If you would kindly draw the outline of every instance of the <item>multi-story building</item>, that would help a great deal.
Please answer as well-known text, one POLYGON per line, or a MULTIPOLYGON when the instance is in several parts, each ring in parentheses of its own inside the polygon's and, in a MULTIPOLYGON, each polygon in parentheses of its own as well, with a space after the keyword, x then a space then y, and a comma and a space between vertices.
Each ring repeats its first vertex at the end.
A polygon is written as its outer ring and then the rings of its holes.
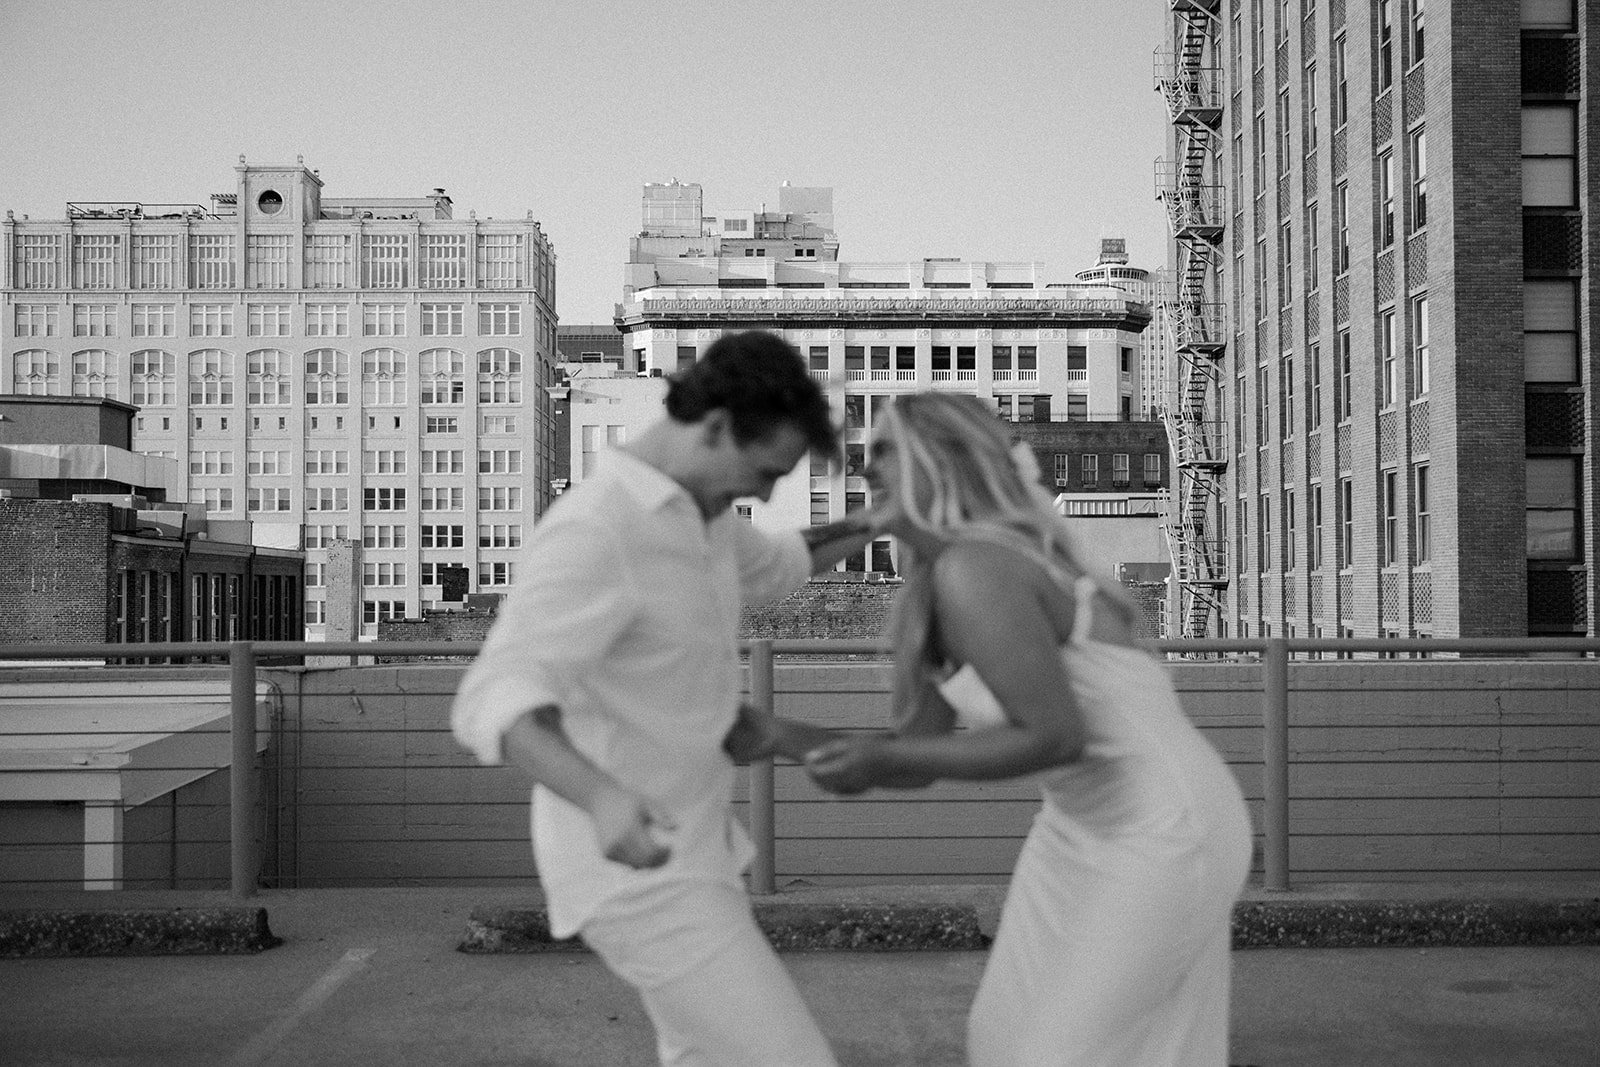
POLYGON ((1137 416, 1144 420, 1158 420, 1170 400, 1169 393, 1176 380, 1171 375, 1166 341, 1168 335, 1162 311, 1171 304, 1170 282, 1165 269, 1152 271, 1131 265, 1124 238, 1103 238, 1095 265, 1075 273, 1074 278, 1080 285, 1114 287, 1127 290, 1137 299, 1149 305, 1154 313, 1151 325, 1139 336, 1140 390, 1134 405, 1137 416))
POLYGON ((203 502, 212 519, 250 519, 257 543, 308 551, 307 633, 321 635, 326 602, 321 580, 329 542, 350 539, 362 550, 363 632, 375 634, 378 617, 416 612, 442 597, 438 576, 444 568, 466 566, 475 590, 508 586, 521 537, 548 500, 555 439, 548 415, 555 354, 554 258, 551 244, 534 220, 457 219, 444 189, 420 198, 329 198, 317 173, 302 165, 247 164, 241 156, 234 192, 212 195, 210 206, 71 202, 63 220, 33 220, 8 213, 4 225, 0 388, 14 393, 118 397, 136 405, 134 449, 181 460, 186 474, 181 499, 203 502))
POLYGON ((1193 424, 1225 419, 1231 447, 1191 452, 1216 491, 1200 543, 1226 542, 1226 573, 1210 584, 1230 632, 1252 636, 1594 634, 1596 478, 1593 456, 1596 358, 1582 328, 1596 294, 1586 206, 1598 178, 1582 116, 1593 75, 1583 47, 1600 23, 1595 5, 1567 0, 1426 7, 1421 0, 1357 2, 1174 0, 1171 43, 1158 53, 1157 81, 1174 113, 1176 154, 1163 189, 1177 237, 1180 284, 1195 264, 1202 279, 1188 289, 1191 327, 1208 301, 1226 302, 1232 330, 1211 336, 1194 328, 1178 341, 1201 388, 1222 403, 1193 413, 1193 424), (1206 212, 1218 186, 1227 192, 1223 211, 1206 212))
MULTIPOLYGON (((636 239, 616 323, 625 336, 623 372, 653 377, 691 361, 720 333, 759 328, 778 331, 799 349, 828 390, 845 426, 845 463, 835 468, 815 457, 807 477, 784 479, 768 504, 750 504, 753 521, 782 527, 826 522, 867 503, 863 471, 867 438, 883 404, 897 394, 923 389, 946 389, 981 396, 1006 420, 1038 423, 1132 419, 1140 385, 1139 342, 1151 316, 1148 306, 1122 288, 1045 284, 1038 265, 937 259, 891 263, 840 262, 832 226, 831 189, 793 190, 776 215, 749 213, 751 239, 645 235, 636 239), (704 243, 647 257, 639 243, 659 240, 704 243)), ((585 411, 573 400, 573 478, 581 477, 584 451, 627 436, 626 424, 606 425, 604 419, 627 408, 614 402, 585 411)), ((891 544, 886 539, 844 566, 851 570, 893 571, 891 544)), ((661 189, 690 189, 698 205, 698 186, 646 186, 646 222, 661 189)), ((584 391, 607 397, 631 387, 594 380, 584 391)), ((730 215, 707 229, 725 233, 730 215)), ((682 209, 685 221, 700 209, 682 209)))

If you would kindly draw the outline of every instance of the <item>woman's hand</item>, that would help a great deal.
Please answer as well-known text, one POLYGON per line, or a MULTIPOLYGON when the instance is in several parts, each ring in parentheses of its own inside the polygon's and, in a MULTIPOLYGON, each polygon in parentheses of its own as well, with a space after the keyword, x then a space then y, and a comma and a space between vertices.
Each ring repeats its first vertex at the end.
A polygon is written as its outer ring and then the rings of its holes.
POLYGON ((670 858, 671 848, 660 836, 676 829, 676 823, 668 811, 649 799, 617 786, 608 786, 595 791, 588 809, 594 821, 597 842, 605 858, 635 869, 648 869, 662 866, 670 858))
POLYGON ((807 771, 818 784, 830 792, 846 795, 859 793, 880 783, 879 779, 883 770, 884 738, 878 736, 834 739, 818 746, 805 754, 805 764, 807 771))

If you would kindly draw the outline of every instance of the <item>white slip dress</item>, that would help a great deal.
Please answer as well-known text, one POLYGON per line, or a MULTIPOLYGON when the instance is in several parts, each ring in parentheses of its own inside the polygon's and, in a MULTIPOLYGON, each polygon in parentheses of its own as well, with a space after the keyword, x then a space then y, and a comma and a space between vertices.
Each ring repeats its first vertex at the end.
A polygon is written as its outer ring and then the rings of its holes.
MULTIPOLYGON (((1183 713, 1163 664, 1144 651, 1089 638, 1096 583, 1082 576, 1073 584, 1077 605, 1072 634, 1060 652, 1087 734, 1080 760, 1038 775, 1043 800, 1010 882, 995 943, 968 1020, 968 1051, 972 1067, 1226 1067, 1228 1051, 1231 913, 1251 860, 1251 826, 1239 787, 1224 762, 1183 713)), ((976 671, 966 665, 941 683, 941 693, 956 712, 958 725, 979 729, 1005 722, 1004 712, 976 671)))

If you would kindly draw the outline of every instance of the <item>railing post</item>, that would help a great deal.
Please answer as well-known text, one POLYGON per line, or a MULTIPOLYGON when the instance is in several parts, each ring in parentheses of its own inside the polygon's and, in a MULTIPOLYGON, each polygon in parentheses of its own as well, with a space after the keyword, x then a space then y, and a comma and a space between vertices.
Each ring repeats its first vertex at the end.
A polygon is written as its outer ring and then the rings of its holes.
MULTIPOLYGON (((756 854, 751 873, 751 891, 757 894, 775 893, 775 842, 774 763, 771 756, 749 764, 749 823, 756 854)), ((773 644, 769 638, 750 641, 749 650, 751 702, 755 708, 767 714, 774 712, 774 671, 773 644)))
POLYGON ((1288 755, 1288 652, 1285 638, 1268 638, 1263 663, 1263 717, 1264 885, 1267 890, 1285 891, 1289 889, 1288 755))
POLYGON ((229 645, 231 722, 230 809, 231 821, 230 826, 231 890, 236 897, 253 896, 259 867, 256 831, 258 810, 255 767, 256 751, 256 659, 253 644, 247 641, 234 641, 229 645))

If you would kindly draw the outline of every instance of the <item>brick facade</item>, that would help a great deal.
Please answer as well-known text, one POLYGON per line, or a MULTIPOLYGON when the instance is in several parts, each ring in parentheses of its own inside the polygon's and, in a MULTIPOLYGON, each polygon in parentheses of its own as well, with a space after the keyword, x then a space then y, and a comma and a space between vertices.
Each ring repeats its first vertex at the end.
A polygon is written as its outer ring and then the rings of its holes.
POLYGON ((4 565, 0 565, 0 643, 100 642, 108 639, 108 544, 112 506, 105 504, 72 504, 54 500, 0 499, 0 545, 4 545, 4 565))

